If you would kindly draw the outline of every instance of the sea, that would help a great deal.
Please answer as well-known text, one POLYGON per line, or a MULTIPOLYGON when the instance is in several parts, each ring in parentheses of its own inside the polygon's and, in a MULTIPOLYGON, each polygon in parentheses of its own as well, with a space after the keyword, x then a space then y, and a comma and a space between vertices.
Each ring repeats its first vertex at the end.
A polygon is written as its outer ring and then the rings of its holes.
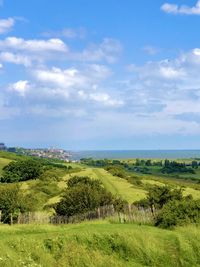
POLYGON ((89 150, 87 151, 73 151, 69 154, 71 154, 71 159, 74 160, 80 160, 81 158, 108 159, 122 159, 141 158, 149 158, 154 159, 152 158, 167 159, 186 159, 190 158, 195 159, 199 159, 200 161, 200 150, 89 150))

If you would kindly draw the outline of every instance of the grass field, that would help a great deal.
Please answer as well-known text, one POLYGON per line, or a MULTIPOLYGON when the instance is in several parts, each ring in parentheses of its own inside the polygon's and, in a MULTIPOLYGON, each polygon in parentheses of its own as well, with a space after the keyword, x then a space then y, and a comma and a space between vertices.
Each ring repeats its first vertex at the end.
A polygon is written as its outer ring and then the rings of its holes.
POLYGON ((97 179, 101 180, 103 184, 105 187, 106 188, 115 195, 119 195, 130 203, 132 203, 145 197, 146 193, 146 191, 138 187, 136 187, 131 184, 124 179, 114 176, 109 173, 103 169, 93 169, 94 174, 95 174, 97 179))
MULTIPOLYGON (((74 168, 78 168, 78 171, 74 173, 64 175, 60 180, 55 183, 49 183, 49 185, 35 180, 31 181, 22 182, 21 187, 24 191, 38 196, 38 198, 42 198, 39 202, 41 202, 41 206, 40 211, 45 204, 50 205, 56 203, 60 200, 62 192, 67 186, 67 180, 71 177, 75 175, 82 176, 88 176, 95 179, 100 179, 107 190, 108 190, 115 195, 119 196, 131 203, 138 200, 145 198, 147 192, 139 186, 134 185, 130 183, 126 180, 113 175, 109 173, 105 170, 101 168, 94 168, 83 165, 76 163, 67 163, 64 165, 70 165, 74 168), (43 188, 45 191, 49 191, 52 193, 45 195, 38 191, 43 188)), ((143 184, 149 184, 153 185, 155 184, 160 185, 164 185, 165 183, 173 185, 184 186, 184 195, 192 194, 192 196, 196 199, 200 198, 200 194, 199 185, 194 186, 191 182, 189 183, 186 181, 178 180, 171 178, 165 178, 153 175, 146 175, 134 174, 142 179, 143 184)), ((10 162, 10 159, 0 158, 0 176, 2 168, 10 162)))
MULTIPOLYGON (((0 267, 52 267, 56 266, 61 267, 88 267, 149 267, 200 267, 200 228, 193 226, 178 228, 172 231, 160 229, 152 226, 132 224, 125 224, 111 223, 107 220, 103 221, 84 222, 80 224, 54 226, 52 225, 16 225, 12 226, 0 225, 0 267)), ((125 199, 130 203, 145 198, 146 192, 141 185, 133 185, 126 180, 113 175, 101 168, 93 168, 78 164, 73 164, 73 168, 78 167, 77 172, 63 175, 58 181, 51 181, 33 180, 20 183, 23 191, 34 197, 38 197, 40 201, 38 205, 39 211, 46 205, 50 205, 59 201, 63 191, 67 186, 67 180, 74 175, 83 176, 88 176, 95 179, 100 179, 107 190, 125 199)), ((144 187, 147 185, 161 185, 168 184, 178 186, 184 186, 184 195, 192 194, 195 199, 200 198, 200 194, 199 185, 194 183, 176 179, 156 176, 152 175, 139 175, 144 187)), ((0 158, 0 174, 3 167, 9 163, 10 159, 0 158)))
POLYGON ((71 267, 75 266, 80 267, 84 266, 103 267, 109 266, 116 267, 145 267, 149 266, 156 267, 196 267, 200 266, 200 229, 194 226, 179 228, 173 231, 164 230, 148 226, 142 226, 131 224, 114 224, 104 221, 105 222, 84 223, 75 225, 55 226, 46 225, 42 226, 37 225, 21 226, 0 226, 0 267, 13 267, 30 266, 41 267, 67 266, 71 267))

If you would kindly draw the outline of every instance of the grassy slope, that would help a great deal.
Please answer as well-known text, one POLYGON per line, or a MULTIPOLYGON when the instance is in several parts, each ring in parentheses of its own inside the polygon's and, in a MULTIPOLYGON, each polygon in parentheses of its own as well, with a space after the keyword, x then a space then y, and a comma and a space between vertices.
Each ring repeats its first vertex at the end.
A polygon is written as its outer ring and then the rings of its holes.
POLYGON ((51 267, 58 266, 87 266, 102 267, 111 266, 144 267, 148 266, 161 267, 196 267, 200 266, 200 229, 193 226, 180 228, 173 231, 163 230, 153 227, 147 226, 115 224, 111 224, 105 222, 84 223, 76 225, 54 226, 32 226, 0 226, 0 267, 39 266, 51 267))
MULTIPOLYGON (((200 229, 191 226, 177 229, 173 231, 162 230, 154 227, 129 224, 112 224, 105 222, 84 223, 76 225, 54 226, 47 225, 41 226, 37 225, 23 226, 6 226, 0 225, 0 266, 5 267, 33 266, 37 267, 66 266, 100 266, 104 267, 109 266, 119 266, 142 267, 148 266, 161 267, 171 267, 175 266, 179 267, 200 267, 200 229)), ((58 183, 58 187, 62 190, 66 187, 66 182, 70 176, 77 175, 87 175, 91 177, 100 179, 103 183, 105 187, 113 193, 120 195, 130 202, 137 200, 145 196, 145 191, 132 185, 125 180, 111 175, 102 169, 83 167, 79 173, 65 175, 58 183)), ((200 197, 200 191, 190 187, 190 184, 186 184, 186 190, 197 198, 200 197)), ((143 178, 143 183, 164 183, 164 179, 158 181, 152 177, 148 176, 143 178)), ((24 190, 31 190, 31 186, 36 181, 29 181, 21 184, 24 190)), ((7 164, 10 160, 0 158, 0 169, 7 164)), ((59 199, 59 195, 49 199, 49 203, 56 203, 59 199)), ((173 183, 171 179, 169 183, 173 183)))
MULTIPOLYGON (((65 175, 61 180, 56 183, 59 189, 59 195, 51 196, 45 200, 47 204, 52 204, 57 202, 60 200, 60 196, 62 192, 66 187, 66 183, 69 178, 74 175, 83 176, 88 176, 96 179, 100 179, 106 188, 115 195, 118 195, 125 199, 130 203, 136 201, 145 197, 146 191, 136 186, 131 184, 124 179, 114 176, 109 173, 103 169, 97 168, 93 168, 74 163, 73 164, 69 163, 75 168, 77 167, 82 169, 79 172, 65 175)), ((147 175, 140 176, 143 180, 143 184, 164 184, 166 180, 166 182, 171 184, 184 185, 185 195, 192 194, 195 199, 200 198, 200 190, 196 190, 193 184, 184 182, 180 180, 176 181, 173 179, 160 178, 155 176, 147 175)), ((21 183, 21 187, 25 192, 36 193, 33 189, 37 181, 29 181, 21 183)), ((0 158, 0 176, 2 168, 10 162, 10 159, 0 158)), ((68 165, 70 164, 65 164, 68 165)))
POLYGON ((7 163, 8 165, 11 160, 4 158, 0 158, 0 174, 1 176, 3 167, 7 165, 7 163))

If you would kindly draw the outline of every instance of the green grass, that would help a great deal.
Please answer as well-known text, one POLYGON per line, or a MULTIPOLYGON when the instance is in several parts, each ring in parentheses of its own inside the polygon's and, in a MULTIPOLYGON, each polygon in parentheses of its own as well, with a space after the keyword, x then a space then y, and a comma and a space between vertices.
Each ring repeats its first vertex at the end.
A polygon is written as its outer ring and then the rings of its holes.
POLYGON ((116 267, 123 266, 132 267, 145 267, 149 266, 156 267, 196 267, 200 266, 200 228, 194 226, 179 228, 173 231, 164 230, 148 226, 142 226, 131 224, 110 224, 104 220, 104 222, 84 223, 75 225, 53 226, 47 225, 41 226, 37 225, 11 226, 0 226, 0 267, 40 266, 49 267, 59 266, 80 267, 84 266, 103 267, 109 266, 116 267))
POLYGON ((4 167, 10 163, 12 161, 10 159, 2 158, 0 158, 0 177, 2 175, 2 171, 3 167, 4 167))
MULTIPOLYGON (((114 176, 103 169, 99 168, 94 168, 85 166, 78 163, 65 163, 67 166, 71 165, 78 172, 66 174, 60 178, 57 182, 49 182, 49 187, 46 182, 31 181, 21 182, 21 188, 24 192, 32 194, 38 198, 39 206, 41 203, 40 211, 46 205, 51 205, 58 202, 60 199, 63 191, 67 186, 67 180, 71 177, 75 175, 82 176, 88 176, 95 179, 100 179, 107 190, 114 194, 119 196, 131 203, 146 197, 146 191, 139 186, 131 184, 127 180, 114 176)), ((171 177, 162 177, 154 175, 143 174, 139 174, 135 173, 134 175, 141 178, 144 185, 147 184, 168 184, 178 186, 184 186, 185 195, 191 194, 196 199, 200 198, 200 185, 178 179, 175 179, 171 177)), ((12 160, 0 157, 0 173, 1 175, 2 168, 6 165, 12 160)))
POLYGON ((121 197, 126 200, 130 203, 132 203, 145 197, 146 193, 146 191, 138 187, 133 186, 131 183, 127 182, 127 180, 114 176, 105 170, 104 169, 96 168, 89 168, 85 170, 85 174, 86 174, 91 177, 101 180, 105 188, 113 194, 121 197))

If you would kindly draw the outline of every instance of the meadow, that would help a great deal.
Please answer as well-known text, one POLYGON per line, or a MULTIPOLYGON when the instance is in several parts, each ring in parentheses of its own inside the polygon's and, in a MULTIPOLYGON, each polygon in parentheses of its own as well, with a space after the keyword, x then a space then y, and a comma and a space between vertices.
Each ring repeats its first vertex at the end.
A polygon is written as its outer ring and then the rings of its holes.
MULTIPOLYGON (((119 223, 117 220, 111 219, 88 221, 76 224, 58 225, 43 224, 17 225, 0 225, 0 266, 5 267, 19 267, 23 266, 34 267, 52 267, 56 266, 67 267, 85 266, 102 267, 110 266, 115 267, 148 267, 196 267, 200 266, 200 226, 190 225, 176 228, 172 230, 165 230, 149 225, 143 225, 140 223, 119 223)), ((199 184, 190 180, 179 179, 164 176, 135 173, 133 177, 140 178, 141 184, 134 184, 123 178, 113 175, 104 169, 97 167, 92 167, 78 163, 65 163, 66 166, 73 166, 73 171, 69 173, 62 171, 57 171, 58 178, 51 180, 40 179, 19 182, 22 191, 37 200, 37 209, 43 214, 52 214, 53 210, 51 206, 60 201, 64 191, 67 187, 67 181, 75 175, 80 176, 88 176, 92 178, 101 180, 104 187, 114 195, 126 200, 130 203, 145 198, 147 193, 146 188, 150 185, 163 185, 167 184, 177 187, 183 187, 185 195, 191 194, 195 200, 200 198, 200 191, 199 184)), ((12 159, 0 156, 0 176, 3 167, 7 165, 12 159)), ((199 169, 196 175, 199 180, 200 178, 198 175, 199 169)))
MULTIPOLYGON (((66 173, 62 171, 57 174, 58 178, 55 180, 47 179, 49 180, 32 180, 21 182, 19 183, 21 188, 26 194, 30 194, 34 196, 37 200, 37 207, 39 211, 52 211, 51 206, 59 201, 64 191, 67 187, 67 180, 71 177, 75 175, 80 176, 88 176, 94 179, 99 179, 103 183, 104 187, 114 195, 122 198, 126 200, 130 204, 141 199, 145 198, 147 192, 146 189, 146 185, 160 185, 169 184, 167 185, 182 187, 184 191, 184 195, 192 195, 194 199, 200 199, 200 184, 195 183, 191 180, 179 179, 169 176, 151 175, 138 173, 134 173, 134 177, 141 179, 142 185, 133 184, 125 179, 113 175, 104 169, 96 167, 91 167, 84 164, 76 163, 62 163, 67 166, 72 166, 73 170, 72 173, 66 173), (49 205, 51 207, 48 209, 49 205)), ((2 173, 2 168, 8 164, 12 159, 15 160, 19 157, 10 153, 8 154, 4 153, 1 155, 0 153, 0 177, 2 173)), ((195 177, 200 180, 200 169, 198 169, 195 177)), ((130 159, 125 161, 132 164, 136 161, 130 159)))
POLYGON ((5 267, 33 266, 38 267, 64 266, 75 267, 85 266, 102 267, 110 266, 115 267, 144 267, 148 266, 157 267, 196 267, 200 266, 200 228, 193 226, 178 228, 173 231, 164 230, 149 226, 144 226, 133 224, 112 224, 107 221, 100 221, 96 222, 57 226, 43 225, 0 226, 0 266, 5 267))

